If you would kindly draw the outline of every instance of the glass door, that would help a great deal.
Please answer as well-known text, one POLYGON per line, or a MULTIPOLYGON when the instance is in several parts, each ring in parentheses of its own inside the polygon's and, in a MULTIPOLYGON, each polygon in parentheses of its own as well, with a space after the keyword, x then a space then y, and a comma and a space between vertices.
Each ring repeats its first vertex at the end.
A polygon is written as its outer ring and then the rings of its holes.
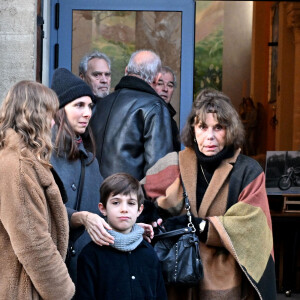
POLYGON ((191 0, 159 0, 126 0, 101 1, 91 0, 82 1, 78 0, 51 0, 51 12, 50 63, 49 82, 51 82, 52 75, 55 68, 64 66, 78 76, 78 67, 81 57, 92 50, 98 50, 108 55, 112 62, 112 90, 124 74, 125 68, 133 51, 140 49, 150 49, 156 52, 161 58, 163 65, 172 68, 176 74, 177 84, 172 100, 172 104, 177 112, 177 122, 182 129, 192 104, 193 98, 193 75, 195 2, 191 0))

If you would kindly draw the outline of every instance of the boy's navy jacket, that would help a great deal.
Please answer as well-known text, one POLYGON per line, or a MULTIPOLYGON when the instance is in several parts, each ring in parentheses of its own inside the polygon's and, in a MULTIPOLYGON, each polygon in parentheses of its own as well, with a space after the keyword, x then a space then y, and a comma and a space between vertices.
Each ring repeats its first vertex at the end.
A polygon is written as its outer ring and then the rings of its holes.
POLYGON ((77 284, 76 299, 85 300, 99 299, 116 300, 159 300, 163 300, 167 298, 163 277, 161 271, 160 263, 152 246, 143 240, 137 248, 130 252, 122 252, 109 246, 99 246, 91 242, 83 249, 78 260, 77 277, 77 284))

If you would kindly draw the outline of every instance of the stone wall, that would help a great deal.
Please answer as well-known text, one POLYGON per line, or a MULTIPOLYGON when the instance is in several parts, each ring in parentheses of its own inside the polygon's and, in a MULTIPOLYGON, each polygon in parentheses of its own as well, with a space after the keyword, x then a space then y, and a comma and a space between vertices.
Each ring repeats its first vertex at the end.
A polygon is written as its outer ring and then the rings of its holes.
POLYGON ((36 0, 0 0, 0 70, 1 74, 0 85, 0 102, 1 104, 7 92, 12 85, 21 80, 35 80, 36 56, 36 0))

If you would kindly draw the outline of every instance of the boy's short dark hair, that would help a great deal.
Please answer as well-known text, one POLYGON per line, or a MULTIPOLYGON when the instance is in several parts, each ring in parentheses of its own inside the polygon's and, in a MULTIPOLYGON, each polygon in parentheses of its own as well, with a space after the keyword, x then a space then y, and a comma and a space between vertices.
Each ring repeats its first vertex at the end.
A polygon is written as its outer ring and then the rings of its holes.
POLYGON ((104 180, 100 188, 100 201, 106 209, 107 202, 110 195, 114 196, 120 194, 124 195, 128 195, 132 193, 136 194, 138 203, 138 209, 144 201, 144 195, 143 190, 139 181, 129 174, 125 173, 115 173, 104 180))

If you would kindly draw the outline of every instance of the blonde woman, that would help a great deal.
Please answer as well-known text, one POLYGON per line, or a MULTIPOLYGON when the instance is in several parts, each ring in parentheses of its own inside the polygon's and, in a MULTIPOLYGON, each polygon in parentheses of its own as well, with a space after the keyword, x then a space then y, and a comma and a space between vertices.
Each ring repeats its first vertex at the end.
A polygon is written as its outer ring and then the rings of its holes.
POLYGON ((64 262, 66 254, 68 241, 68 221, 66 212, 57 186, 52 175, 49 161, 52 147, 51 140, 51 121, 58 108, 58 99, 53 91, 39 83, 28 81, 21 81, 12 87, 8 93, 0 109, 0 254, 0 299, 71 299, 75 289, 64 262))

